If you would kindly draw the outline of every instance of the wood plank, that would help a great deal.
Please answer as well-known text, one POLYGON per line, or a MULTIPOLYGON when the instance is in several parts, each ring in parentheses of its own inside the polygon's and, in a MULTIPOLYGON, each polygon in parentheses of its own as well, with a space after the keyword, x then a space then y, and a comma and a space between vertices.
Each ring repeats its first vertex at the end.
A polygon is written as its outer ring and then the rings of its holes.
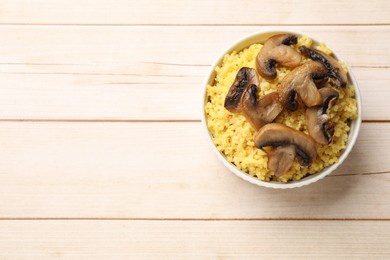
POLYGON ((280 25, 297 24, 363 24, 390 23, 388 12, 390 8, 388 1, 378 0, 367 1, 363 0, 357 0, 352 3, 334 0, 325 1, 297 0, 280 1, 248 0, 243 3, 238 3, 232 0, 225 1, 221 0, 211 1, 186 1, 172 0, 161 5, 159 1, 151 0, 136 1, 118 0, 114 2, 105 0, 79 0, 77 4, 73 1, 59 0, 53 1, 37 0, 33 2, 26 0, 3 0, 0 7, 2 11, 0 18, 0 23, 23 24, 129 24, 200 24, 204 25, 211 24, 276 24, 280 25))
MULTIPOLYGON (((206 75, 208 67, 190 66, 192 68, 191 75, 176 76, 162 75, 151 76, 147 75, 82 75, 74 74, 70 75, 56 74, 0 74, 0 79, 2 86, 0 90, 0 120, 24 119, 37 120, 116 120, 124 121, 129 120, 200 120, 201 108, 201 91, 204 78, 200 75, 206 75)), ((390 68, 354 68, 355 73, 363 96, 363 120, 390 120, 390 103, 386 101, 390 95, 390 68)), ((171 68, 172 73, 179 69, 171 68)))
POLYGON ((389 199, 390 163, 386 155, 390 144, 390 123, 364 123, 357 145, 343 166, 334 174, 312 185, 294 190, 275 190, 258 187, 247 183, 226 170, 211 151, 199 123, 20 123, 4 123, 0 124, 1 148, 0 161, 0 218, 125 218, 137 219, 152 218, 199 219, 337 219, 390 219, 389 199))
MULTIPOLYGON (((165 72, 159 63, 208 65, 212 63, 219 54, 239 38, 254 32, 275 29, 283 30, 283 27, 256 26, 219 26, 197 27, 180 26, 166 27, 162 30, 160 26, 137 27, 131 26, 120 27, 72 26, 0 26, 0 63, 22 63, 26 65, 41 64, 62 65, 62 71, 77 73, 83 72, 104 73, 142 73, 147 75, 165 72), (155 64, 143 64, 150 62, 155 64)), ((386 47, 390 39, 390 26, 294 26, 288 28, 302 31, 325 42, 340 54, 351 66, 390 66, 390 50, 386 47)), ((12 67, 4 68, 0 71, 13 71, 12 67)), ((58 68, 51 67, 52 72, 57 72, 58 68)), ((182 72, 189 71, 189 68, 182 68, 182 72)))
MULTIPOLYGON (((212 61, 232 40, 257 29, 252 27, 185 27, 174 27, 164 28, 163 34, 159 27, 122 27, 118 28, 94 27, 17 27, 1 26, 0 31, 0 82, 0 119, 63 119, 146 120, 199 119, 202 83, 212 61), (159 42, 159 48, 155 47, 155 42, 159 42)), ((298 27, 324 39, 329 39, 353 66, 363 94, 364 120, 389 120, 390 116, 387 112, 390 108, 386 98, 390 95, 388 86, 390 65, 390 51, 386 44, 390 39, 390 34, 384 34, 383 30, 388 30, 390 27, 298 27), (380 39, 370 44, 370 50, 365 45, 378 34, 380 39)))
POLYGON ((0 221, 0 257, 6 259, 51 259, 55 258, 66 259, 157 259, 229 259, 234 258, 257 259, 278 259, 282 258, 295 259, 301 259, 307 257, 318 259, 335 259, 356 258, 385 259, 390 257, 390 222, 366 221, 213 221, 43 221, 0 221))

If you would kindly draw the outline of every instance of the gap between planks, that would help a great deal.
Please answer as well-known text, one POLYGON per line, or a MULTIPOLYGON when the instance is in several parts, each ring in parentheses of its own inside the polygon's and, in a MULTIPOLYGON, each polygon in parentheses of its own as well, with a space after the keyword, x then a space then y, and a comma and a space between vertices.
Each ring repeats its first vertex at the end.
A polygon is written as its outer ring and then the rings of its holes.
POLYGON ((326 27, 333 26, 331 27, 344 26, 348 27, 359 26, 389 26, 390 23, 361 23, 349 24, 345 23, 331 24, 311 24, 291 23, 287 24, 275 23, 254 23, 250 24, 242 23, 231 24, 227 23, 223 24, 209 23, 201 24, 203 23, 112 23, 108 24, 100 23, 68 23, 64 24, 58 23, 0 23, 0 26, 56 26, 77 27, 75 26, 84 27, 147 27, 151 26, 156 27, 167 27, 165 26, 174 27, 201 27, 216 26, 220 27, 229 26, 235 27, 242 26, 281 26, 285 27, 302 26, 315 27, 313 26, 326 27))
POLYGON ((0 218, 0 221, 65 221, 127 221, 390 221, 390 218, 378 218, 380 219, 372 218, 120 218, 122 217, 114 218, 104 218, 88 217, 78 218, 56 217, 52 218, 42 217, 17 217, 15 218, 0 218))

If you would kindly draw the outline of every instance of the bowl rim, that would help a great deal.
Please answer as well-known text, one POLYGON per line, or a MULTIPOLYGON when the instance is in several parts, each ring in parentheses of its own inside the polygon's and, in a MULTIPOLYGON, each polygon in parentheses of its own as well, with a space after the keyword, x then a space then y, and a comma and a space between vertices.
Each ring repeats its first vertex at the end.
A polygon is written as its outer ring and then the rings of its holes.
POLYGON ((296 181, 291 181, 286 183, 273 181, 263 181, 242 171, 226 159, 224 155, 218 150, 213 142, 213 138, 207 126, 206 114, 204 109, 206 104, 207 85, 213 80, 216 66, 220 65, 225 55, 235 50, 238 52, 252 45, 247 43, 244 46, 243 43, 249 41, 255 37, 260 37, 266 34, 291 33, 300 36, 308 36, 317 44, 322 43, 316 39, 317 38, 297 30, 276 28, 269 28, 246 35, 240 38, 219 54, 211 66, 203 83, 201 110, 201 123, 207 136, 208 141, 217 157, 227 168, 237 176, 251 183, 262 187, 283 189, 292 188, 296 188, 308 185, 322 179, 334 171, 343 163, 350 153, 356 142, 361 127, 362 117, 361 93, 356 78, 347 62, 336 52, 330 47, 326 46, 333 51, 333 55, 339 60, 343 60, 348 69, 348 76, 355 90, 355 97, 357 102, 358 118, 351 122, 351 126, 346 147, 339 158, 338 162, 325 168, 319 172, 296 181), (243 45, 243 48, 238 48, 239 45, 243 45))

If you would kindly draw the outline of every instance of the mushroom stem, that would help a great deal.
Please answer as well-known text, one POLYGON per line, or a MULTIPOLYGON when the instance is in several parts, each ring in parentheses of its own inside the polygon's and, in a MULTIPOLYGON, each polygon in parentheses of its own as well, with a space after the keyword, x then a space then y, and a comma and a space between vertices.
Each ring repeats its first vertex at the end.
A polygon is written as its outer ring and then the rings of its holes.
POLYGON ((323 99, 322 105, 309 108, 306 111, 306 123, 309 134, 317 143, 324 144, 329 144, 332 140, 334 132, 334 125, 329 121, 330 119, 328 115, 326 114, 328 109, 330 108, 337 102, 339 95, 337 91, 329 87, 325 87, 319 90, 319 91, 323 99))
POLYGON ((310 137, 302 132, 278 123, 271 123, 262 127, 255 135, 255 146, 260 149, 264 150, 268 154, 269 160, 269 166, 271 166, 272 170, 280 176, 286 172, 292 165, 291 161, 292 155, 297 155, 299 163, 303 166, 308 166, 316 159, 317 155, 316 142, 310 137), (278 150, 271 150, 271 152, 267 152, 263 147, 272 147, 278 150), (291 147, 288 146, 294 146, 295 152, 291 152, 291 147), (284 161, 276 163, 279 159, 284 161), (283 149, 278 147, 285 147, 283 149))
POLYGON ((289 110, 292 111, 296 110, 298 105, 297 98, 297 94, 307 107, 319 105, 323 102, 314 80, 318 82, 319 80, 327 77, 326 71, 320 63, 312 61, 308 61, 295 69, 285 76, 280 85, 279 90, 281 103, 289 110))
POLYGON ((241 105, 243 114, 251 125, 257 130, 264 126, 266 124, 271 122, 280 114, 283 109, 283 107, 279 101, 279 96, 277 92, 273 92, 266 95, 260 98, 257 97, 258 87, 252 84, 244 93, 242 97, 241 105))
POLYGON ((276 175, 274 176, 280 177, 290 169, 293 163, 296 156, 296 149, 294 145, 289 145, 285 146, 281 146, 277 147, 269 152, 268 155, 268 169, 276 175))

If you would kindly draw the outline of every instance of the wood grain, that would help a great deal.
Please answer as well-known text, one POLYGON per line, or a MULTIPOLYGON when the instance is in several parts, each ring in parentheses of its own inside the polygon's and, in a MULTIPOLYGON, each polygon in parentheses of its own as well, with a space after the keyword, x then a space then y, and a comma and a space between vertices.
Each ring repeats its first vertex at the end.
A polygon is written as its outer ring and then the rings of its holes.
MULTIPOLYGON (((169 75, 178 75, 178 71, 172 72, 170 67, 161 65, 209 65, 216 59, 218 55, 239 38, 254 32, 272 29, 282 30, 284 27, 254 26, 237 26, 177 27, 179 26, 167 27, 154 26, 140 27, 133 26, 117 27, 107 26, 103 27, 89 26, 0 26, 0 62, 11 67, 1 69, 0 72, 29 72, 26 68, 32 69, 32 65, 37 64, 31 72, 48 72, 129 74, 141 74, 152 75, 165 72, 169 75), (27 65, 19 68, 11 66, 20 63, 27 65), (50 71, 43 65, 58 65, 50 67, 50 71), (38 66, 43 66, 40 71, 38 66)), ((390 37, 390 26, 297 26, 288 29, 300 30, 326 43, 343 57, 347 63, 353 66, 390 67, 390 51, 387 47, 390 37)), ((179 68, 182 75, 188 75, 194 68, 183 66, 179 68)))
MULTIPOLYGON (((0 119, 73 120, 198 120, 200 116, 200 106, 202 85, 212 60, 216 58, 218 53, 238 37, 258 29, 251 27, 215 27, 197 28, 169 27, 162 30, 158 27, 97 27, 56 27, 38 26, 34 27, 18 26, 0 26, 0 77, 2 84, 0 91, 0 119), (159 41, 158 49, 154 46, 159 41)), ((390 64, 390 51, 386 44, 390 39, 390 34, 380 34, 374 49, 367 49, 365 44, 368 39, 375 38, 384 27, 374 26, 370 27, 297 27, 320 38, 327 39, 350 61, 361 87, 363 98, 364 120, 389 120, 389 104, 386 100, 390 93, 388 88, 390 64)))
POLYGON ((275 24, 280 25, 303 24, 319 24, 323 25, 334 24, 390 24, 388 13, 390 6, 387 1, 373 0, 369 1, 357 0, 353 2, 332 0, 322 1, 304 0, 284 1, 248 0, 241 3, 233 0, 199 1, 187 1, 173 0, 162 3, 155 0, 132 1, 118 0, 114 2, 105 0, 83 0, 73 1, 59 0, 53 1, 37 0, 33 1, 23 0, 3 0, 0 5, 1 11, 0 22, 4 24, 65 24, 78 25, 82 24, 93 25, 149 25, 153 24, 166 25, 194 25, 227 24, 231 25, 242 24, 255 24, 264 25, 275 24))
POLYGON ((282 258, 295 259, 301 259, 307 257, 318 259, 329 259, 329 254, 334 259, 356 258, 385 259, 390 257, 390 222, 362 221, 243 221, 43 221, 0 221, 0 258, 7 259, 93 259, 184 259, 229 259, 234 258, 257 259, 278 259, 282 258))
MULTIPOLYGON (((199 75, 206 75, 208 67, 192 66, 192 75, 175 76, 163 75, 100 75, 72 74, 68 75, 58 74, 0 74, 2 85, 0 89, 0 120, 98 120, 103 121, 166 120, 200 120, 201 110, 201 98, 204 77, 199 75)), ((386 101, 390 95, 389 81, 390 77, 390 68, 383 69, 377 68, 354 68, 355 73, 362 93, 363 101, 363 120, 390 120, 390 104, 386 101)), ((177 68, 171 68, 172 74, 177 68)))
POLYGON ((227 1, 85 0, 74 1, 64 0, 1 0, 0 8, 0 259, 301 259, 305 258, 324 259, 390 259, 390 162, 387 155, 390 145, 389 85, 390 79, 390 2, 382 0, 329 1, 297 0, 269 1, 263 0, 227 1), (302 31, 325 42, 345 58, 358 79, 363 97, 363 117, 365 121, 357 143, 348 159, 335 173, 312 185, 294 190, 273 190, 258 187, 245 182, 227 171, 212 152, 199 122, 202 83, 212 62, 227 47, 239 38, 255 31, 268 30, 275 25, 302 31))
POLYGON ((211 150, 199 123, 10 123, 2 122, 0 126, 1 146, 0 181, 1 185, 0 218, 111 218, 152 219, 329 219, 390 219, 389 202, 390 162, 385 155, 390 143, 390 124, 364 124, 357 144, 349 158, 335 174, 309 186, 293 190, 275 190, 258 187, 245 182, 232 174, 221 164, 211 150))

